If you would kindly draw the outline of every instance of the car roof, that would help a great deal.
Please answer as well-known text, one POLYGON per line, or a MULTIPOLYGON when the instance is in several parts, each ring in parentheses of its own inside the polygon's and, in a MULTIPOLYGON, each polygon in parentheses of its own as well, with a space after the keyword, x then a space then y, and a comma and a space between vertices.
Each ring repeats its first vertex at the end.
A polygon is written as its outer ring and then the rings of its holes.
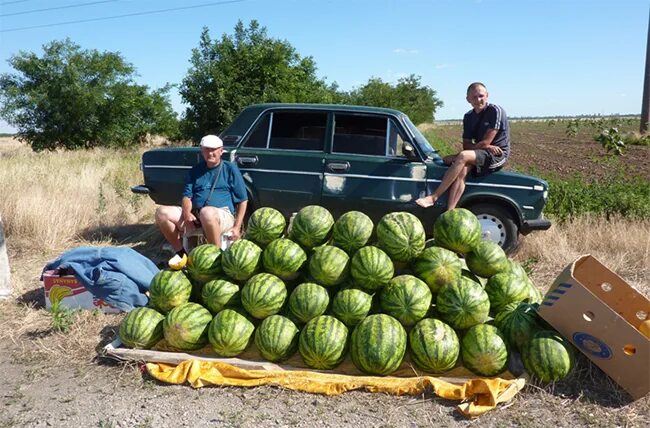
POLYGON ((317 110, 340 111, 355 113, 380 113, 401 116, 403 113, 397 110, 388 108, 356 105, 334 104, 298 103, 265 103, 261 104, 257 104, 246 107, 246 110, 254 110, 263 111, 269 109, 276 109, 280 108, 285 109, 308 110, 317 110))

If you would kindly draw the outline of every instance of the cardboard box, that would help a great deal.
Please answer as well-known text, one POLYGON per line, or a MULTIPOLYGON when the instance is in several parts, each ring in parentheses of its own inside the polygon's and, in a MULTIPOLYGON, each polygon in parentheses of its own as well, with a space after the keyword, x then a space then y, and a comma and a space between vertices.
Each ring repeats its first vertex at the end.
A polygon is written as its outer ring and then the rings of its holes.
POLYGON ((105 313, 119 313, 121 310, 96 297, 87 290, 77 279, 74 275, 62 275, 58 270, 49 270, 44 272, 42 279, 44 288, 45 300, 47 310, 51 310, 53 301, 59 300, 62 307, 73 309, 98 309, 105 313))
POLYGON ((650 340, 639 331, 637 326, 650 317, 650 301, 629 284, 590 255, 583 255, 572 263, 558 276, 546 295, 538 310, 540 316, 552 326, 631 395, 635 400, 644 396, 650 391, 650 340))

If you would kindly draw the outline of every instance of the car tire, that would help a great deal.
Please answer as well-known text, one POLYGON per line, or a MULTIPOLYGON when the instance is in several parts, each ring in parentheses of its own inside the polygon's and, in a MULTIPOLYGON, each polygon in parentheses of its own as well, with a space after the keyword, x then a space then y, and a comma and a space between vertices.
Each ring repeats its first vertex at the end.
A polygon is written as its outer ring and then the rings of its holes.
POLYGON ((483 203, 470 206, 469 210, 476 214, 480 222, 482 231, 481 236, 482 240, 490 240, 497 243, 509 254, 515 251, 519 243, 519 232, 517 224, 508 211, 499 205, 483 203))

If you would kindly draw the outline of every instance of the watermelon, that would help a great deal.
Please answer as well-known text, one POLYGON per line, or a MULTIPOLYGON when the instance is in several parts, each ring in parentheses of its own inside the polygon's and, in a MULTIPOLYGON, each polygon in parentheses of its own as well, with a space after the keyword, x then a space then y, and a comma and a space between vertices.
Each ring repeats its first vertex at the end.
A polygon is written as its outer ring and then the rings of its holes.
POLYGON ((410 353, 413 360, 418 367, 425 371, 438 374, 446 372, 454 367, 458 359, 460 351, 460 346, 458 337, 455 331, 448 325, 438 319, 426 318, 418 322, 409 333, 408 338, 410 353))
POLYGON ((435 220, 433 228, 433 236, 437 245, 443 247, 460 254, 466 254, 474 250, 481 241, 481 227, 478 218, 469 210, 462 208, 456 208, 443 213, 435 220))
POLYGON ((383 287, 394 277, 394 267, 392 261, 386 253, 377 247, 371 246, 367 246, 358 250, 352 258, 350 266, 350 273, 356 284, 367 290, 373 291, 383 287))
POLYGON ((380 304, 383 312, 397 319, 404 326, 412 326, 425 317, 431 306, 432 295, 426 283, 411 275, 401 275, 392 279, 386 287, 381 291, 380 298, 380 304))
POLYGON ((342 249, 329 245, 324 245, 314 249, 309 261, 309 272, 314 279, 320 284, 324 286, 329 287, 340 284, 347 278, 349 270, 349 256, 342 249))
POLYGON ((434 246, 425 249, 414 261, 413 266, 413 270, 417 277, 424 281, 429 287, 432 293, 437 293, 442 286, 459 280, 461 273, 461 262, 458 256, 453 252, 441 247, 434 246))
POLYGON ((528 290, 528 295, 525 301, 529 303, 535 303, 539 304, 543 301, 543 297, 540 291, 530 278, 526 278, 526 283, 528 290))
POLYGON ((353 255, 357 250, 365 246, 370 238, 374 227, 372 220, 364 213, 357 211, 349 211, 341 216, 333 225, 331 244, 340 248, 347 252, 349 255, 353 255))
POLYGON ((243 315, 232 309, 224 309, 215 316, 212 321, 208 330, 208 340, 216 354, 221 357, 233 357, 242 353, 248 346, 252 338, 255 327, 252 322, 243 315))
POLYGON ((310 249, 322 244, 326 241, 334 223, 334 219, 328 210, 320 206, 315 205, 311 205, 303 208, 297 213, 293 220, 288 237, 306 248, 310 249))
POLYGON ((490 241, 480 241, 478 245, 470 252, 466 254, 465 258, 467 265, 471 272, 483 278, 488 278, 498 273, 507 271, 510 267, 505 251, 497 243, 490 241))
POLYGON ((264 247, 274 240, 281 237, 286 225, 286 221, 283 215, 276 209, 268 207, 262 207, 254 211, 248 220, 245 237, 261 247, 264 247))
POLYGON ((299 276, 299 272, 307 258, 305 251, 297 244, 289 239, 280 238, 271 242, 264 250, 262 256, 262 260, 264 268, 267 272, 275 275, 284 280, 292 280, 299 276))
POLYGON ((490 307, 490 303, 488 295, 480 285, 461 276, 460 280, 454 283, 445 285, 440 290, 436 299, 436 308, 442 320, 447 323, 455 329, 466 329, 475 325, 485 322, 488 318, 490 307))
POLYGON ((528 275, 525 270, 521 265, 520 263, 515 260, 511 259, 508 259, 508 268, 507 270, 514 275, 520 278, 524 279, 528 279, 528 275))
POLYGON ((299 339, 299 352, 304 362, 308 367, 316 369, 330 369, 334 368, 340 364, 344 358, 347 350, 348 329, 342 322, 331 316, 324 315, 313 318, 309 321, 301 332, 299 339))
POLYGON ((569 374, 574 366, 574 354, 573 349, 570 344, 556 332, 551 330, 540 330, 534 334, 527 344, 523 345, 522 358, 525 367, 528 373, 544 382, 549 382, 561 380, 569 374))
POLYGON ((489 297, 492 310, 497 313, 503 310, 508 303, 513 303, 520 302, 529 297, 529 289, 527 282, 507 272, 494 275, 488 279, 485 290, 489 297))
POLYGON ((421 222, 415 215, 407 212, 393 212, 383 216, 378 223, 376 233, 379 247, 385 251, 394 261, 407 263, 414 259, 423 251, 425 244, 425 232, 421 222))
POLYGON ((202 306, 198 304, 189 302, 178 306, 172 309, 164 319, 163 326, 164 337, 168 344, 180 350, 197 350, 208 344, 208 327, 213 318, 210 312, 202 306))
POLYGON ((221 257, 222 250, 218 246, 211 244, 204 244, 196 247, 191 251, 188 257, 187 270, 190 277, 197 282, 204 283, 217 277, 222 272, 221 257))
POLYGON ((474 373, 483 376, 494 376, 504 371, 507 365, 508 359, 508 352, 505 338, 494 325, 480 324, 469 328, 463 337, 461 343, 461 353, 465 367, 474 373))
POLYGON ((249 314, 258 319, 263 319, 280 311, 287 297, 287 290, 285 284, 281 279, 274 275, 266 273, 261 273, 253 276, 247 281, 241 291, 241 302, 243 307, 249 314))
POLYGON ((272 315, 262 321, 255 332, 254 342, 261 356, 268 361, 275 362, 286 360, 294 354, 298 346, 299 334, 299 330, 292 321, 285 317, 280 315, 272 315))
POLYGON ((181 304, 188 302, 192 291, 192 284, 182 271, 162 270, 155 274, 150 283, 149 292, 150 305, 162 313, 167 314, 173 308, 181 304))
POLYGON ((366 373, 378 375, 388 375, 400 368, 406 349, 407 336, 403 326, 394 318, 385 314, 374 314, 367 317, 356 326, 351 336, 350 351, 353 363, 358 369, 366 373))
POLYGON ((129 312, 124 318, 120 324, 118 335, 123 344, 131 348, 146 349, 150 348, 163 338, 163 325, 164 315, 153 309, 145 307, 138 307, 129 312))
POLYGON ((535 306, 527 303, 510 303, 494 317, 494 324, 503 334, 511 348, 521 352, 534 333, 541 329, 538 319, 538 315, 535 306))
POLYGON ((339 290, 334 296, 331 309, 333 314, 347 326, 352 327, 356 325, 366 317, 371 309, 372 301, 372 296, 361 290, 352 288, 339 290))
POLYGON ((301 283, 290 294, 288 305, 291 315, 300 322, 305 323, 318 316, 324 314, 329 304, 329 294, 325 288, 315 283, 301 283))
POLYGON ((239 306, 240 302, 240 289, 238 285, 224 279, 216 279, 207 282, 203 287, 202 292, 202 301, 204 306, 214 314, 215 314, 227 307, 239 306))
POLYGON ((222 266, 224 273, 234 280, 240 281, 244 281, 248 279, 259 270, 260 260, 262 250, 255 244, 251 241, 244 239, 240 239, 233 242, 227 250, 223 252, 221 257, 222 261, 222 266))

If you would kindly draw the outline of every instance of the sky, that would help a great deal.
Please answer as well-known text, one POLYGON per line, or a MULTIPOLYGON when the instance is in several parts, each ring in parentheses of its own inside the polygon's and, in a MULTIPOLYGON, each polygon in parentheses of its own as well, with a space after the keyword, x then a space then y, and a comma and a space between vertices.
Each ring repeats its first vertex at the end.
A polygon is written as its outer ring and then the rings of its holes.
MULTIPOLYGON (((329 83, 336 82, 342 90, 351 90, 376 77, 391 83, 411 74, 420 76, 422 84, 434 89, 445 105, 434 114, 437 120, 460 119, 470 107, 464 98, 468 83, 479 81, 486 83, 491 101, 504 107, 510 117, 595 114, 640 114, 650 7, 650 0, 268 0, 0 0, 0 73, 14 72, 7 61, 21 50, 42 55, 42 46, 54 40, 70 39, 85 49, 118 52, 137 69, 137 82, 157 89, 168 83, 179 84, 187 73, 192 48, 197 48, 202 27, 208 27, 213 40, 232 33, 238 19, 248 24, 253 19, 265 27, 270 37, 287 41, 303 56, 312 56, 318 68, 317 75, 329 83)), ((175 88, 170 95, 173 108, 181 114, 185 105, 175 88)), ((14 132, 10 124, 0 121, 0 132, 14 132)))

